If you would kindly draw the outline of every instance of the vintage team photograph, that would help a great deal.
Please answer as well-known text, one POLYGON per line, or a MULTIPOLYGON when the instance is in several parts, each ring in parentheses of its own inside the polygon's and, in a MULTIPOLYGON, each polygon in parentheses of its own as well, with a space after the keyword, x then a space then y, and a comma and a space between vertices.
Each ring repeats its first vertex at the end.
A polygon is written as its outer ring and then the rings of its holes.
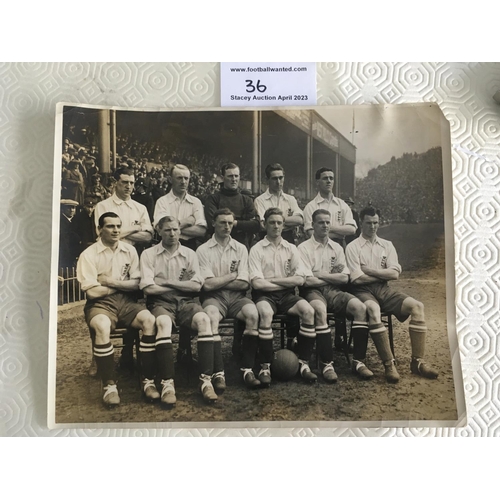
POLYGON ((150 111, 60 104, 57 112, 55 166, 50 352, 49 367, 49 425, 55 427, 139 424, 221 426, 304 424, 322 426, 453 426, 465 424, 465 406, 455 327, 453 224, 449 131, 437 104, 298 108, 150 111))

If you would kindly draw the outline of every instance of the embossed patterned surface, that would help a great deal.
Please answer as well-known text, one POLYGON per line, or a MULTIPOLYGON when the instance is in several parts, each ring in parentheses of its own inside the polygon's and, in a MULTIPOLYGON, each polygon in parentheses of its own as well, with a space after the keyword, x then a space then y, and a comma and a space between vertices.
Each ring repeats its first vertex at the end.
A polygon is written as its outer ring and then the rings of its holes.
POLYGON ((315 435, 439 436, 495 435, 500 433, 500 365, 496 335, 500 327, 499 261, 500 197, 500 107, 492 98, 500 88, 500 63, 318 63, 318 105, 419 102, 430 101, 439 103, 451 127, 452 146, 457 298, 457 328, 467 403, 468 423, 465 428, 451 429, 383 428, 379 429, 311 428, 277 429, 106 429, 96 430, 82 429, 48 430, 46 421, 49 279, 51 228, 55 104, 60 101, 93 104, 144 107, 198 107, 219 105, 219 72, 217 63, 98 63, 55 63, 11 64, 1 63, 0 68, 0 279, 0 304, 2 331, 0 338, 0 435, 18 436, 69 435, 150 435, 240 435, 245 436, 278 435, 308 436, 315 435))

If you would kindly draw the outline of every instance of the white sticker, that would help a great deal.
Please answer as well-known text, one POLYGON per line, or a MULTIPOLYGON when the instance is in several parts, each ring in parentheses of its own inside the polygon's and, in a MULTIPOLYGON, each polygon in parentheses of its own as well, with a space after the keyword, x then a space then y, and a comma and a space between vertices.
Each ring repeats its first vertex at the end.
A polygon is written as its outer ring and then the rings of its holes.
POLYGON ((298 63, 270 62, 258 63, 221 63, 221 106, 307 106, 316 105, 317 100, 316 81, 316 62, 298 63))

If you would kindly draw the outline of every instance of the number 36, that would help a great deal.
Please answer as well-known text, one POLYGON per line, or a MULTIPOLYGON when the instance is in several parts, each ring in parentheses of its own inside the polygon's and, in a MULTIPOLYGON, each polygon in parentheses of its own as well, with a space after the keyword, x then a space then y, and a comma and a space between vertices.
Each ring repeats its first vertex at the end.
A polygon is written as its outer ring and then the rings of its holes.
POLYGON ((258 79, 256 85, 254 85, 252 80, 245 80, 246 84, 246 92, 251 93, 256 91, 254 90, 256 90, 262 93, 266 91, 267 87, 263 84, 260 83, 260 79, 259 81, 258 79))

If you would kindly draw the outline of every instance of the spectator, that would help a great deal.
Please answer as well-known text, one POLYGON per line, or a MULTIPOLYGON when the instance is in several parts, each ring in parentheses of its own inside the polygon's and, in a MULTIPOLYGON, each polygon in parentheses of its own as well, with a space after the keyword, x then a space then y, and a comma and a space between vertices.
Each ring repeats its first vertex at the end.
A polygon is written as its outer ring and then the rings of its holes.
POLYGON ((62 198, 76 201, 78 205, 83 205, 85 186, 83 177, 79 169, 81 164, 77 161, 73 160, 68 164, 68 168, 63 171, 62 188, 62 198))

